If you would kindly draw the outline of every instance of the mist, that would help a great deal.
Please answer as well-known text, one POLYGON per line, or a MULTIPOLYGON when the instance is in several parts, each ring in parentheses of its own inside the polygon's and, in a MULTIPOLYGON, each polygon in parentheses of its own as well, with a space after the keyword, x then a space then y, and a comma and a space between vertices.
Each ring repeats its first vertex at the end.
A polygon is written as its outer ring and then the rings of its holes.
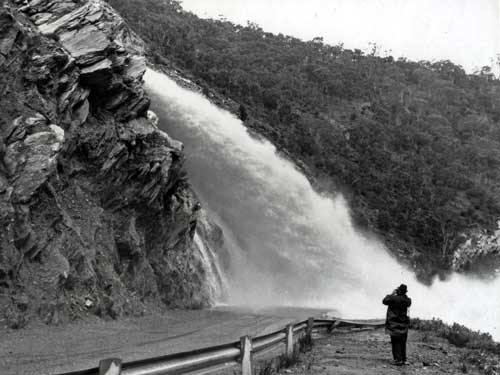
POLYGON ((145 74, 146 88, 152 99, 152 109, 160 118, 159 127, 172 137, 184 142, 187 158, 186 165, 191 183, 206 209, 212 213, 224 231, 226 242, 231 253, 230 265, 225 276, 228 281, 227 303, 238 305, 279 305, 302 306, 336 309, 345 318, 375 318, 384 316, 385 308, 380 301, 401 283, 407 283, 412 300, 411 316, 427 318, 437 317, 449 322, 456 322, 490 333, 499 341, 500 300, 498 296, 500 280, 486 281, 460 275, 453 275, 446 281, 435 281, 430 288, 419 283, 412 272, 398 263, 379 242, 356 231, 351 220, 348 206, 340 194, 333 196, 321 195, 314 191, 307 179, 292 163, 279 156, 271 143, 251 137, 244 125, 230 113, 215 106, 200 94, 180 87, 165 75, 149 70, 145 74))

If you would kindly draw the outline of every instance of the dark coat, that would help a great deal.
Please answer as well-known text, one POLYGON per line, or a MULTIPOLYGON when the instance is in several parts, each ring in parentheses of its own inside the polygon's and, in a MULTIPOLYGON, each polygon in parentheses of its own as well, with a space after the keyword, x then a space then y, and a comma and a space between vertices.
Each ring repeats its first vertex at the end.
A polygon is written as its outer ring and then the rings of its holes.
POLYGON ((383 299, 382 303, 388 306, 386 318, 386 329, 391 336, 398 336, 406 334, 408 331, 410 323, 410 320, 407 314, 407 310, 411 303, 411 299, 405 295, 401 295, 391 294, 393 295, 388 295, 383 299))

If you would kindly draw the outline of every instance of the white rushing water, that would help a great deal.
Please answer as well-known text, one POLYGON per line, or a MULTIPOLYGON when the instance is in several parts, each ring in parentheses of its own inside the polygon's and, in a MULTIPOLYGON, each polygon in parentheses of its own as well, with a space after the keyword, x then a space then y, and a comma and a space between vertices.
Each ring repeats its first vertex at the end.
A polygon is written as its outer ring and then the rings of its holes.
POLYGON ((145 77, 147 91, 152 97, 152 109, 160 118, 159 127, 173 137, 184 143, 187 157, 186 167, 192 184, 206 208, 214 214, 223 230, 231 254, 230 265, 227 276, 229 280, 228 303, 235 304, 304 306, 337 309, 344 317, 357 318, 384 317, 385 309, 381 302, 382 298, 402 283, 407 283, 412 300, 411 315, 427 318, 438 317, 448 322, 458 322, 472 328, 490 332, 496 339, 500 340, 500 279, 488 282, 456 274, 445 282, 435 281, 430 288, 417 282, 412 272, 397 263, 378 240, 359 234, 352 225, 347 205, 340 195, 333 197, 323 196, 315 192, 306 178, 288 161, 279 156, 271 143, 251 137, 242 123, 229 112, 219 109, 200 94, 180 87, 165 75, 148 70, 145 77))
POLYGON ((224 280, 224 276, 220 266, 220 262, 217 255, 203 240, 197 232, 194 234, 194 245, 198 251, 200 259, 205 266, 206 278, 206 284, 205 286, 211 299, 211 300, 218 301, 225 298, 225 288, 228 283, 224 280))

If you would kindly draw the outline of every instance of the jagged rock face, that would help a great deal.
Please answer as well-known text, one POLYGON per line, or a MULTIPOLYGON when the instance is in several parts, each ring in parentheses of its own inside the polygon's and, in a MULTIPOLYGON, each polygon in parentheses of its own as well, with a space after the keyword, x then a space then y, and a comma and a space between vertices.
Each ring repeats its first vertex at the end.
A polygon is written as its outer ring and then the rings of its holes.
POLYGON ((452 261, 453 270, 459 272, 470 272, 485 277, 491 277, 500 275, 500 221, 497 223, 498 229, 492 233, 487 233, 486 231, 476 230, 462 236, 466 239, 463 242, 455 251, 452 261))
POLYGON ((0 312, 12 327, 22 326, 29 318, 38 316, 49 324, 88 313, 114 317, 160 306, 200 307, 209 303, 209 293, 205 284, 206 270, 192 243, 200 208, 188 186, 182 166, 184 158, 181 144, 156 128, 153 114, 148 113, 149 100, 143 90, 141 81, 145 66, 142 43, 107 4, 99 0, 81 1, 34 0, 7 4, 0 10, 0 312))
POLYGON ((126 27, 123 21, 111 7, 99 0, 77 1, 45 0, 16 0, 25 5, 20 8, 38 28, 41 34, 56 39, 69 54, 74 62, 80 69, 80 82, 90 91, 86 94, 80 96, 80 102, 73 102, 73 106, 79 104, 83 106, 81 117, 75 120, 84 120, 87 106, 87 100, 94 100, 94 104, 113 111, 118 120, 137 117, 144 114, 149 105, 149 100, 145 96, 140 80, 145 70, 144 46, 142 41, 126 27))

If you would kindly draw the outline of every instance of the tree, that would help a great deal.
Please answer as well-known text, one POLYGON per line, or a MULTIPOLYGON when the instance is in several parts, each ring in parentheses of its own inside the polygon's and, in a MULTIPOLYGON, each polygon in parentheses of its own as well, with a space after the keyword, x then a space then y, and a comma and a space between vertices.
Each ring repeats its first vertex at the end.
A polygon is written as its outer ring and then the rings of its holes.
POLYGON ((248 117, 248 114, 246 108, 243 104, 240 104, 239 109, 239 119, 244 122, 248 117))

